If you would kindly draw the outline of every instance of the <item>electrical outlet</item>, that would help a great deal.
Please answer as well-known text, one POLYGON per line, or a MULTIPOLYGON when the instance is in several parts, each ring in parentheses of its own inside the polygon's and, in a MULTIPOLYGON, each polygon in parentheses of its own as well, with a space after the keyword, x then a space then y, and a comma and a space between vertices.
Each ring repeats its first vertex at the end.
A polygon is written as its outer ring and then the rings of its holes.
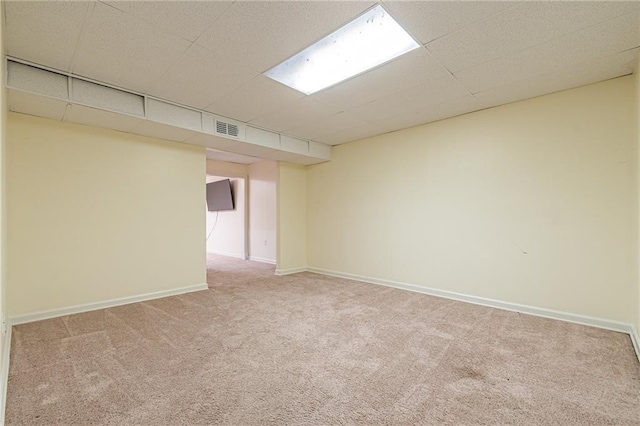
POLYGON ((267 240, 264 240, 264 245, 267 246, 267 240))

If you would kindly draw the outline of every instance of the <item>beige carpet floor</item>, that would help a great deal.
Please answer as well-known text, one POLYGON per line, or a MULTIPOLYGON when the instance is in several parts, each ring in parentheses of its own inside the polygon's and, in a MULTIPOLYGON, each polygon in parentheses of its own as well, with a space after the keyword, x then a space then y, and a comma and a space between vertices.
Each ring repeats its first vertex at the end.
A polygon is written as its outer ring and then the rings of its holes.
POLYGON ((276 278, 270 265, 210 256, 209 290, 18 326, 13 331, 7 414, 7 425, 74 424, 205 425, 409 425, 413 424, 620 425, 640 424, 640 368, 627 335, 351 281, 305 273, 276 278))

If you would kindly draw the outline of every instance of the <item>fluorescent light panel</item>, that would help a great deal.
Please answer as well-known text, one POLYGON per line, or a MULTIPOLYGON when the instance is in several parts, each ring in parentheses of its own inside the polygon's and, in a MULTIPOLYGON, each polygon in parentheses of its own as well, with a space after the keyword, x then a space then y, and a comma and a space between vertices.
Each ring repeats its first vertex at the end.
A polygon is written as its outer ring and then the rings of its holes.
POLYGON ((420 46, 379 4, 341 28, 282 63, 264 73, 268 77, 308 95, 343 81, 393 59, 420 46))

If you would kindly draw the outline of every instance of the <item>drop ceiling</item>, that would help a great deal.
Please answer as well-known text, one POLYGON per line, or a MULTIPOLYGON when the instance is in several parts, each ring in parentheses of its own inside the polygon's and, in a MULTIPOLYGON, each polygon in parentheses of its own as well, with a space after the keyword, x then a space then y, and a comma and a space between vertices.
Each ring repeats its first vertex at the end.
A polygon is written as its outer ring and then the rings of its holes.
MULTIPOLYGON (((109 1, 55 2, 5 1, 5 49, 10 57, 224 117, 300 139, 334 145, 629 74, 640 52, 640 2, 487 2, 315 1, 285 2, 109 1), (262 73, 320 39, 375 5, 380 3, 423 47, 359 76, 309 96, 264 77, 262 73)), ((127 122, 74 105, 62 113, 84 118, 94 125, 128 131, 146 125, 129 118, 127 122)), ((10 108, 24 109, 26 104, 36 116, 48 113, 60 119, 59 112, 52 113, 45 100, 34 102, 26 94, 9 101, 10 108)), ((246 158, 231 144, 208 156, 225 157, 220 152, 235 153, 237 162, 248 162, 255 158, 277 158, 272 149, 246 158)), ((187 136, 160 128, 154 134, 166 138, 187 136)))

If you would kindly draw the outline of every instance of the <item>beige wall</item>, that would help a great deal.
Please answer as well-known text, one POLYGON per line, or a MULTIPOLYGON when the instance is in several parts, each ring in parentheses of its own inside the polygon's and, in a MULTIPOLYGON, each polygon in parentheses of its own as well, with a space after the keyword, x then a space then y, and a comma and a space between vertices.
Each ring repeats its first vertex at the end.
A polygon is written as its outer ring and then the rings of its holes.
MULTIPOLYGON (((234 200, 234 210, 211 212, 207 211, 206 228, 207 241, 206 246, 208 252, 244 259, 246 250, 245 233, 245 179, 241 178, 230 178, 234 200)), ((227 177, 207 176, 207 183, 227 179, 227 177)))
POLYGON ((205 154, 203 148, 11 113, 8 118, 7 146, 8 196, 8 296, 10 317, 196 285, 206 283, 204 226, 205 218, 205 154))
POLYGON ((276 203, 278 170, 277 161, 260 161, 249 166, 249 226, 250 230, 249 241, 249 253, 251 259, 276 263, 276 226, 277 220, 276 215, 277 207, 276 203))
POLYGON ((636 141, 635 146, 635 161, 636 183, 634 197, 636 208, 635 212, 636 218, 636 226, 634 235, 636 239, 635 252, 635 271, 636 273, 634 295, 631 300, 633 304, 634 320, 633 322, 637 333, 640 333, 640 61, 636 61, 634 77, 635 88, 634 92, 635 96, 635 107, 634 111, 635 121, 635 137, 636 141))
POLYGON ((308 263, 311 267, 406 283, 510 302, 631 323, 633 309, 629 301, 633 286, 636 238, 630 230, 636 220, 631 194, 634 187, 632 158, 634 146, 633 77, 627 77, 494 108, 333 148, 332 161, 308 168, 308 263))
MULTIPOLYGON (((4 372, 8 370, 8 359, 5 359, 5 349, 5 342, 7 322, 6 271, 6 201, 6 169, 5 165, 6 161, 6 121, 7 117, 6 88, 4 83, 6 80, 6 66, 4 44, 4 19, 3 12, 4 8, 0 6, 0 57, 3 61, 0 65, 0 176, 0 325, 0 373, 2 378, 0 380, 4 381, 4 372)), ((4 406, 6 391, 6 383, 0 384, 0 424, 4 423, 4 406)))
POLYGON ((307 195, 306 172, 304 167, 286 163, 278 163, 278 213, 277 273, 288 273, 307 266, 307 195))
POLYGON ((248 166, 244 164, 240 164, 206 159, 206 170, 208 175, 220 176, 229 177, 246 177, 248 174, 248 166))

